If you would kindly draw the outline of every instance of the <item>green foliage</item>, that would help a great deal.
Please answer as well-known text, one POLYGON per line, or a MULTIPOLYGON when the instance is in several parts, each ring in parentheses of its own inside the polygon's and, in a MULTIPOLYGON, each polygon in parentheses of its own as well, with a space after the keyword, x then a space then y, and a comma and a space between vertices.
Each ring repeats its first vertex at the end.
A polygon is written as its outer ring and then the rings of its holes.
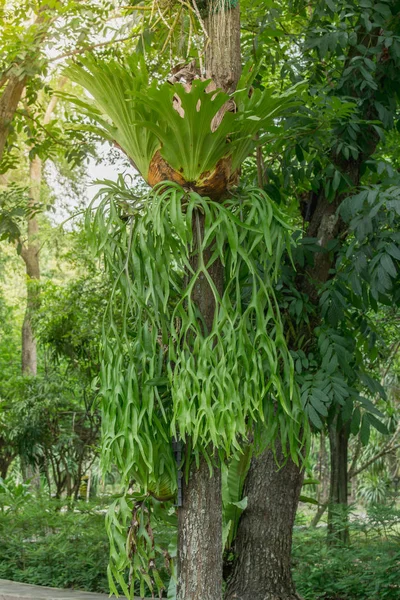
POLYGON ((217 447, 229 454, 238 444, 238 437, 247 435, 249 424, 246 419, 266 419, 270 427, 276 429, 274 413, 276 399, 279 413, 294 416, 287 432, 290 449, 295 457, 297 440, 296 427, 300 427, 293 387, 293 367, 284 342, 272 284, 279 261, 279 251, 287 242, 282 216, 263 194, 252 189, 222 204, 206 201, 194 193, 186 193, 177 186, 162 186, 145 200, 146 210, 133 217, 130 229, 119 217, 115 198, 111 195, 103 201, 95 217, 94 233, 98 246, 105 256, 106 266, 116 283, 109 310, 111 319, 104 342, 104 354, 102 390, 104 415, 104 454, 107 465, 115 459, 126 477, 133 476, 145 487, 149 477, 156 479, 167 468, 176 471, 170 450, 159 454, 165 442, 178 435, 184 439, 189 435, 193 449, 217 447), (209 281, 217 307, 212 330, 204 335, 201 318, 191 296, 194 285, 201 275, 209 281), (225 268, 225 290, 221 299, 207 271, 218 257, 223 261, 225 268), (192 216, 198 209, 205 214, 205 235, 201 248, 193 248, 192 216), (192 252, 198 253, 199 265, 195 271, 189 259, 192 252), (113 318, 116 308, 125 316, 120 327, 113 318), (209 246, 213 250, 208 265, 203 262, 203 253, 209 246), (154 415, 157 433, 150 435, 154 415), (246 289, 240 288, 246 277, 246 289), (127 410, 131 418, 124 418, 127 410))
POLYGON ((23 508, 27 502, 31 501, 31 495, 29 489, 29 484, 21 483, 15 483, 11 478, 3 479, 0 476, 0 511, 4 513, 9 512, 17 512, 23 508))
POLYGON ((39 367, 37 377, 22 377, 20 371, 20 333, 16 310, 11 310, 0 300, 1 329, 0 340, 0 369, 4 376, 0 384, 0 462, 7 468, 13 459, 19 456, 25 464, 34 464, 46 478, 50 494, 53 490, 58 497, 70 485, 69 494, 78 495, 81 477, 96 455, 100 424, 99 414, 94 404, 96 394, 94 378, 98 371, 98 347, 101 335, 102 312, 107 304, 103 298, 105 285, 96 278, 89 280, 79 279, 63 286, 47 283, 42 286, 41 305, 33 319, 40 357, 46 365, 45 369, 39 367))
POLYGON ((244 449, 242 454, 235 455, 228 464, 222 466, 222 488, 223 510, 223 544, 228 550, 231 548, 236 535, 240 517, 242 513, 247 507, 247 497, 243 497, 243 489, 253 453, 251 445, 247 445, 244 449))
MULTIPOLYGON (((210 463, 215 448, 222 458, 238 451, 255 423, 261 444, 271 443, 278 435, 284 449, 297 462, 299 448, 308 434, 293 377, 293 364, 284 339, 273 286, 278 270, 281 253, 290 244, 288 230, 282 214, 263 192, 255 188, 244 191, 218 204, 170 183, 161 185, 143 199, 132 197, 130 212, 126 211, 127 190, 104 189, 101 193, 104 197, 96 211, 92 226, 94 243, 104 258, 109 277, 115 282, 106 317, 102 348, 101 391, 103 415, 103 462, 106 467, 115 463, 127 483, 133 479, 142 489, 162 499, 161 486, 166 490, 168 499, 176 490, 176 463, 172 451, 172 439, 177 437, 187 442, 187 456, 203 454, 210 463), (208 332, 192 296, 193 288, 201 277, 207 280, 212 291, 216 307, 212 328, 208 332), (224 291, 221 298, 209 274, 209 269, 216 260, 221 260, 224 267, 224 291), (199 236, 199 214, 204 214, 204 237, 199 236)), ((124 573, 117 567, 127 559, 113 559, 112 573, 122 585, 124 573)))
POLYGON ((64 73, 91 93, 95 101, 87 102, 69 95, 63 95, 79 106, 83 112, 98 124, 98 129, 88 126, 90 130, 98 131, 105 138, 116 143, 128 156, 144 178, 149 181, 151 162, 158 149, 167 163, 189 183, 200 183, 203 178, 209 177, 220 160, 228 156, 232 157, 232 171, 236 171, 255 145, 254 136, 260 130, 271 132, 274 128, 274 121, 290 104, 291 95, 273 97, 271 91, 256 89, 249 98, 249 88, 255 74, 248 68, 238 85, 238 91, 232 95, 237 109, 234 113, 226 110, 217 128, 213 127, 214 120, 229 99, 228 95, 218 91, 207 91, 208 81, 194 80, 189 91, 181 83, 157 85, 154 80, 150 83, 144 60, 136 55, 126 58, 124 62, 99 60, 89 54, 77 64, 69 66, 64 73))
POLYGON ((384 504, 389 497, 390 483, 384 474, 370 473, 363 474, 363 476, 357 487, 357 496, 365 505, 378 504, 384 504))
MULTIPOLYGON (((108 543, 104 526, 104 504, 75 503, 74 510, 60 510, 62 503, 31 497, 22 504, 9 502, 17 486, 8 486, 11 495, 5 503, 12 508, 6 511, 0 510, 0 578, 35 584, 105 593, 109 592, 106 574, 108 543)), ((399 540, 399 511, 392 506, 371 506, 365 517, 351 521, 352 545, 346 548, 326 548, 326 533, 324 528, 312 529, 294 528, 293 573, 299 593, 306 600, 326 600, 334 598, 345 600, 397 600, 399 592, 398 584, 399 540)), ((169 545, 169 552, 157 553, 154 568, 165 579, 168 573, 167 565, 175 551, 174 518, 172 514, 170 527, 150 532, 155 537, 154 546, 160 549, 169 545)), ((143 500, 136 504, 136 515, 141 526, 147 523, 146 509, 151 506, 157 511, 155 499, 143 505, 143 500)), ((131 527, 132 507, 131 503, 126 510, 126 527, 121 525, 119 536, 115 536, 115 543, 126 543, 125 534, 127 529, 131 527)), ((117 518, 120 511, 115 503, 111 503, 107 518, 117 518)), ((147 585, 143 590, 145 596, 150 594, 147 585)), ((135 594, 141 593, 141 589, 135 588, 135 594)), ((0 498, 0 508, 5 505, 0 498)))
POLYGON ((92 385, 93 379, 98 370, 98 351, 101 335, 103 314, 107 305, 107 301, 105 297, 109 290, 109 285, 105 280, 98 276, 78 278, 63 286, 57 285, 49 281, 41 286, 41 304, 39 310, 33 319, 36 335, 51 360, 56 364, 64 360, 73 366, 75 372, 79 371, 88 386, 92 385))
POLYGON ((146 180, 151 159, 160 145, 154 133, 142 125, 143 122, 156 122, 158 116, 150 103, 139 94, 146 91, 149 86, 148 72, 143 59, 139 61, 134 54, 126 60, 126 64, 122 64, 115 60, 109 62, 101 61, 88 54, 82 61, 83 66, 72 65, 66 69, 65 74, 73 80, 81 85, 93 95, 95 101, 90 103, 70 96, 65 96, 71 99, 79 106, 81 110, 99 123, 102 136, 116 142, 134 162, 140 172, 146 180))
POLYGON ((1 82, 0 97, 2 104, 2 125, 6 140, 6 152, 0 165, 0 173, 16 168, 20 165, 22 149, 26 149, 25 156, 29 153, 30 159, 37 154, 44 159, 63 153, 76 163, 81 161, 87 153, 87 142, 76 133, 74 140, 63 132, 63 119, 53 119, 51 123, 43 124, 45 97, 51 94, 51 88, 57 86, 59 58, 83 52, 87 45, 98 42, 99 36, 111 44, 112 38, 119 37, 119 26, 113 30, 109 17, 116 7, 108 0, 94 0, 89 8, 74 0, 69 0, 65 3, 51 2, 47 4, 37 3, 33 5, 27 0, 15 2, 2 3, 0 26, 0 78, 1 82), (24 90, 24 101, 13 107, 9 100, 18 92, 12 91, 16 81, 24 82, 19 94, 24 90))
MULTIPOLYGON (((167 588, 169 578, 173 584, 176 577, 174 561, 176 554, 177 515, 171 500, 164 501, 148 494, 132 493, 116 499, 110 506, 106 516, 106 527, 110 544, 110 560, 107 570, 110 592, 118 595, 119 587, 127 597, 131 597, 133 590, 138 588, 141 599, 149 593, 154 594, 155 588, 160 596, 167 588)), ((164 479, 168 487, 164 491, 168 493, 170 486, 169 481, 164 479)))
MULTIPOLYGON (((101 505, 93 506, 82 503, 75 505, 74 511, 66 511, 60 503, 29 497, 25 494, 24 503, 13 502, 7 512, 0 510, 0 578, 47 586, 66 588, 71 587, 88 591, 108 593, 108 587, 106 575, 108 548, 107 538, 104 527, 104 514, 101 505)), ((22 488, 11 484, 9 500, 14 502, 16 490, 22 488)), ((3 501, 0 489, 0 509, 3 501)))
POLYGON ((399 510, 377 506, 370 509, 364 519, 358 518, 351 522, 351 533, 352 545, 345 548, 330 548, 326 546, 326 533, 323 528, 294 531, 293 561, 293 574, 298 592, 306 600, 332 600, 338 598, 342 600, 397 600, 399 596, 398 568, 400 557, 398 541, 399 510))
POLYGON ((12 243, 20 237, 24 221, 27 216, 27 189, 15 184, 11 184, 8 188, 0 190, 0 240, 6 240, 12 243))
POLYGON ((382 186, 373 186, 363 189, 355 196, 350 197, 342 204, 340 212, 345 221, 349 223, 350 232, 353 233, 339 267, 339 277, 347 281, 352 293, 351 299, 354 305, 359 306, 371 304, 376 311, 378 301, 389 306, 393 301, 398 304, 400 297, 400 289, 398 285, 400 270, 400 235, 399 231, 400 219, 400 193, 397 185, 382 186))

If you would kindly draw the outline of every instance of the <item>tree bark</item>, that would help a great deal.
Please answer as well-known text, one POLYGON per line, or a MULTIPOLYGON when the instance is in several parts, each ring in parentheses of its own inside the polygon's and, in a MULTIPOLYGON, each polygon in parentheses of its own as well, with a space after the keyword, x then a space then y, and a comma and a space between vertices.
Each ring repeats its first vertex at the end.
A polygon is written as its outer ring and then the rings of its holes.
POLYGON ((277 463, 285 465, 280 468, 277 464, 272 451, 268 450, 258 457, 253 458, 244 488, 244 494, 248 499, 247 507, 241 518, 235 543, 235 561, 231 578, 228 582, 225 600, 298 600, 291 574, 291 557, 292 533, 296 511, 303 480, 303 472, 289 458, 285 464, 281 447, 277 441, 277 463))
POLYGON ((3 480, 7 478, 8 470, 12 462, 15 457, 14 455, 9 454, 4 456, 0 457, 0 476, 3 480))
POLYGON ((336 418, 329 429, 331 472, 329 501, 328 510, 328 545, 340 545, 349 543, 348 510, 348 451, 349 429, 348 423, 343 425, 338 424, 336 418))
POLYGON ((183 484, 183 506, 178 511, 178 530, 179 534, 178 555, 178 575, 177 596, 178 600, 219 600, 222 596, 222 508, 221 485, 221 472, 219 468, 214 467, 211 479, 208 466, 204 458, 201 458, 199 468, 193 462, 190 472, 188 482, 183 484))
POLYGON ((209 0, 207 4, 209 13, 205 21, 205 25, 208 36, 208 41, 206 47, 206 76, 211 79, 219 87, 226 92, 230 93, 235 90, 241 74, 240 21, 240 15, 239 4, 235 8, 233 0, 209 0))
MULTIPOLYGON (((218 465, 214 465, 212 477, 204 457, 200 458, 199 468, 197 468, 191 456, 187 456, 186 460, 192 461, 188 479, 183 485, 183 506, 178 509, 178 571, 177 594, 178 600, 220 600, 222 596, 222 502, 221 473, 218 465)), ((216 86, 226 91, 233 91, 237 84, 241 70, 240 39, 240 18, 239 5, 231 9, 216 0, 208 0, 209 15, 206 22, 209 37, 206 52, 206 68, 207 76, 212 78, 216 86), (214 9, 217 5, 220 9, 219 13, 214 9)), ((214 295, 205 277, 200 277, 193 291, 193 300, 201 313, 204 329, 211 332, 216 306, 214 295)), ((217 259, 208 271, 221 297, 224 284, 223 277, 224 271, 222 263, 217 259)), ((204 235, 204 215, 195 211, 193 215, 194 248, 198 247, 204 235)), ((207 249, 204 254, 205 265, 211 255, 211 249, 207 249)), ((195 253, 191 260, 195 267, 197 259, 195 253)))
POLYGON ((319 481, 319 489, 317 497, 319 505, 317 511, 312 520, 311 527, 316 527, 327 510, 329 499, 328 500, 329 490, 329 478, 330 474, 329 461, 327 454, 325 436, 324 432, 321 432, 320 437, 320 445, 318 463, 318 473, 317 477, 319 481))
MULTIPOLYGON (((215 465, 211 476, 206 460, 201 456, 198 469, 191 455, 187 455, 184 460, 192 462, 188 479, 183 484, 183 506, 178 509, 178 571, 177 594, 178 600, 218 600, 222 598, 222 494, 220 469, 215 465)), ((213 323, 216 305, 213 292, 204 276, 200 275, 199 280, 194 287, 192 297, 202 317, 202 326, 204 335, 211 331, 213 323)), ((193 217, 194 252, 191 260, 193 268, 197 268, 199 257, 196 251, 200 246, 204 235, 204 215, 195 210, 193 217)), ((221 261, 217 259, 209 269, 209 273, 220 295, 223 293, 224 279, 224 270, 221 261)), ((211 255, 211 248, 207 248, 202 257, 206 265, 211 255)))
MULTIPOLYGON (((40 279, 39 250, 40 250, 38 237, 39 231, 38 221, 36 215, 40 201, 40 195, 41 189, 43 164, 39 156, 35 156, 30 163, 30 196, 28 210, 32 213, 28 218, 28 227, 27 244, 23 245, 21 255, 26 265, 27 285, 27 306, 22 329, 22 371, 23 375, 31 375, 35 376, 37 373, 37 349, 32 327, 32 316, 37 309, 39 304, 39 288, 38 284, 40 279)), ((43 126, 48 125, 52 114, 58 102, 58 97, 54 95, 50 100, 44 115, 43 122, 43 126)), ((67 77, 62 77, 59 82, 58 89, 61 89, 67 81, 67 77)))

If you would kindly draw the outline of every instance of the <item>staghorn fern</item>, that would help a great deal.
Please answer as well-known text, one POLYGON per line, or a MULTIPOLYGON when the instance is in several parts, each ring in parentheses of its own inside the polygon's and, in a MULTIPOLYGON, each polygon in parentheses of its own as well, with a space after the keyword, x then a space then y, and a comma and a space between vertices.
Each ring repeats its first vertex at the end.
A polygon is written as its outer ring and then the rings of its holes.
POLYGON ((107 140, 114 142, 127 154, 143 177, 147 179, 148 168, 152 157, 160 147, 160 142, 152 131, 138 124, 143 121, 156 122, 157 116, 150 104, 141 98, 140 93, 151 87, 146 66, 143 59, 139 59, 135 56, 127 57, 123 64, 115 60, 101 61, 89 54, 80 60, 80 64, 72 64, 65 69, 65 75, 83 87, 93 96, 93 100, 83 101, 77 97, 66 94, 60 94, 79 106, 84 114, 97 122, 98 127, 93 129, 107 140))
MULTIPOLYGON (((114 463, 121 472, 127 488, 108 513, 107 526, 111 548, 109 572, 110 588, 116 594, 118 584, 127 596, 132 595, 134 580, 140 580, 140 593, 144 596, 144 585, 162 595, 165 585, 154 566, 154 558, 164 552, 155 545, 151 529, 177 490, 177 466, 172 450, 172 439, 178 437, 187 443, 187 455, 205 456, 212 470, 215 451, 234 466, 241 463, 241 447, 251 431, 264 445, 279 437, 283 447, 297 463, 308 429, 294 381, 293 363, 285 341, 274 289, 282 252, 290 246, 290 232, 283 215, 263 191, 251 187, 238 196, 226 193, 240 164, 254 146, 256 133, 264 127, 263 137, 275 129, 274 121, 291 103, 290 95, 279 99, 264 91, 248 92, 253 75, 247 70, 232 97, 217 90, 207 91, 208 82, 195 80, 189 92, 180 84, 151 84, 143 62, 132 56, 123 63, 86 57, 65 72, 93 96, 93 100, 83 101, 69 96, 96 125, 90 127, 123 149, 153 190, 144 198, 136 198, 123 181, 105 187, 99 195, 101 200, 93 220, 87 219, 97 252, 102 256, 115 287, 105 316, 101 368, 102 430, 102 458, 105 469, 114 463), (212 329, 205 334, 191 291, 201 277, 206 279, 213 291, 216 309, 212 329), (223 296, 219 295, 208 272, 214 260, 220 260, 225 268, 223 296), (204 214, 204 238, 200 248, 193 248, 192 215, 204 214), (192 253, 198 252, 198 267, 193 269, 192 253), (205 250, 213 249, 208 264, 204 263, 205 250), (140 490, 133 492, 129 487, 133 479, 140 490), (128 568, 130 572, 130 587, 124 580, 128 568), (235 113, 225 109, 235 101, 235 113)), ((243 503, 237 500, 242 488, 233 490, 225 503, 228 542, 232 540, 243 503)))
POLYGON ((97 123, 92 129, 105 138, 117 144, 127 155, 146 181, 153 186, 161 181, 170 180, 196 191, 201 195, 216 198, 223 197, 227 189, 235 179, 235 172, 254 147, 256 134, 261 130, 272 132, 274 128, 274 120, 293 105, 291 93, 281 96, 274 96, 267 90, 249 90, 255 73, 248 68, 242 77, 237 91, 230 96, 219 90, 207 91, 210 81, 194 80, 189 92, 180 82, 175 84, 150 82, 143 60, 133 55, 121 63, 116 60, 100 60, 89 54, 65 70, 65 74, 88 91, 93 97, 93 101, 84 101, 71 95, 61 94, 66 98, 80 106, 81 111, 97 123), (234 113, 228 110, 229 102, 235 109, 234 113), (219 124, 217 128, 213 126, 217 117, 219 124), (175 109, 178 103, 181 110, 175 109))
MULTIPOLYGON (((242 444, 257 423, 267 432, 268 442, 279 436, 287 452, 297 461, 299 447, 307 431, 307 424, 301 409, 293 374, 293 364, 285 342, 273 287, 282 251, 289 246, 290 235, 282 214, 262 191, 251 188, 221 203, 213 202, 169 182, 158 186, 140 201, 132 195, 132 214, 121 217, 121 204, 126 205, 129 189, 104 188, 100 194, 103 198, 90 225, 95 243, 104 257, 106 267, 116 284, 105 320, 101 372, 103 462, 106 467, 115 463, 126 482, 135 480, 145 498, 168 498, 176 492, 177 469, 172 450, 172 439, 177 436, 188 442, 194 455, 204 454, 212 467, 212 456, 216 447, 222 459, 239 456, 242 444), (191 290, 201 276, 208 278, 208 265, 199 260, 199 268, 194 272, 189 260, 193 251, 192 214, 200 209, 205 215, 205 236, 200 252, 213 246, 211 261, 222 259, 225 267, 225 291, 221 298, 214 288, 216 311, 212 329, 207 335, 203 332, 196 307, 191 297, 191 290)), ((131 563, 129 556, 113 550, 109 571, 111 587, 124 581, 124 571, 128 563, 132 566, 133 579, 143 580, 143 557, 152 557, 154 550, 143 529, 139 528, 135 540, 136 559, 131 563)), ((111 540, 126 526, 127 510, 112 516, 111 540)), ((232 540, 241 506, 232 505, 227 508, 234 514, 227 534, 232 540)))

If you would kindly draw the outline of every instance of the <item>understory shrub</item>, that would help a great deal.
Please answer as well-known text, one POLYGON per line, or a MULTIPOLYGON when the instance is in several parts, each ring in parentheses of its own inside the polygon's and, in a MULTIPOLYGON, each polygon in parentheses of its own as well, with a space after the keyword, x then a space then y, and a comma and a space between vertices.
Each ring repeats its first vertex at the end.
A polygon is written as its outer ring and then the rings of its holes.
POLYGON ((105 531, 103 507, 89 505, 82 502, 75 505, 70 511, 56 502, 42 501, 30 498, 21 510, 0 511, 0 578, 33 584, 65 588, 73 588, 96 592, 109 593, 106 573, 109 553, 107 536, 105 531))
POLYGON ((293 555, 293 573, 298 592, 306 600, 400 600, 400 511, 388 506, 372 506, 366 515, 352 520, 350 527, 351 544, 347 547, 331 548, 326 547, 326 527, 297 529, 294 534, 293 555))

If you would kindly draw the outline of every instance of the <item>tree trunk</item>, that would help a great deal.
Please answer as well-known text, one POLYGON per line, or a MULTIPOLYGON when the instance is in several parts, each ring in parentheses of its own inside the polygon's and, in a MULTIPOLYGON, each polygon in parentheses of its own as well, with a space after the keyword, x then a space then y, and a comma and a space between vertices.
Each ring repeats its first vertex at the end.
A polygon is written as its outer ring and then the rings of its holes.
MULTIPOLYGON (((303 480, 303 471, 289 458, 283 467, 279 468, 270 449, 259 456, 252 459, 243 494, 248 498, 247 507, 242 515, 235 544, 235 559, 232 575, 228 583, 225 600, 298 600, 291 574, 291 551, 293 526, 303 480)), ((277 455, 279 464, 283 464, 283 454, 277 441, 277 455)))
POLYGON ((3 480, 6 479, 9 466, 9 462, 3 459, 0 459, 0 476, 3 480))
POLYGON ((178 526, 179 538, 177 599, 182 600, 218 600, 222 598, 222 509, 221 486, 221 470, 214 467, 212 479, 205 458, 201 457, 199 468, 193 462, 188 481, 183 483, 183 506, 178 511, 178 526))
MULTIPOLYGON (((186 456, 185 460, 192 462, 188 479, 183 485, 183 505, 178 510, 178 571, 177 594, 178 600, 220 600, 222 596, 222 500, 221 473, 218 466, 214 466, 212 477, 205 459, 201 457, 198 470, 192 456, 186 456)), ((198 282, 194 287, 192 297, 203 319, 204 335, 211 331, 215 312, 215 300, 213 292, 205 278, 201 275, 198 282)), ((199 248, 204 235, 204 215, 195 210, 193 217, 194 253, 191 260, 194 269, 197 269, 198 257, 195 249, 199 248)), ((223 291, 223 280, 224 270, 221 261, 217 259, 208 271, 220 295, 223 291)), ((204 253, 204 261, 206 265, 212 253, 209 247, 204 253)))
MULTIPOLYGON (((22 371, 23 375, 31 375, 35 376, 37 373, 37 357, 36 342, 33 334, 32 325, 32 316, 39 304, 39 290, 38 283, 40 279, 39 252, 40 248, 38 238, 39 229, 36 212, 40 203, 40 195, 41 189, 43 164, 39 156, 35 156, 30 163, 30 196, 28 208, 33 214, 28 217, 28 229, 27 244, 23 246, 21 254, 26 266, 27 284, 27 306, 22 329, 22 371)), ((48 125, 52 114, 58 102, 58 96, 53 96, 50 100, 43 119, 43 126, 48 125)), ((67 78, 63 77, 59 80, 58 89, 61 89, 65 85, 67 78)))
POLYGON ((21 79, 15 76, 10 77, 0 98, 0 162, 2 159, 11 123, 20 100, 26 83, 26 78, 24 77, 21 79))
MULTIPOLYGON (((216 464, 211 477, 205 458, 201 457, 198 470, 194 462, 191 466, 188 480, 183 485, 183 506, 178 509, 178 572, 177 595, 178 600, 220 600, 222 596, 222 506, 221 473, 216 464)), ((208 0, 209 15, 205 22, 209 37, 206 54, 206 68, 207 76, 212 78, 216 86, 226 91, 233 91, 237 84, 241 70, 240 41, 240 14, 238 5, 231 9, 217 0, 208 0)), ((201 313, 205 329, 211 331, 215 312, 215 300, 214 295, 206 279, 201 276, 193 291, 193 300, 201 313)), ((223 293, 223 277, 224 269, 220 260, 214 262, 209 272, 219 294, 223 293)), ((193 218, 194 239, 198 246, 204 234, 204 215, 195 211, 193 218)), ((211 249, 206 249, 204 259, 206 264, 211 254, 211 249)), ((192 259, 194 266, 197 260, 195 253, 192 259)), ((189 455, 185 460, 194 460, 189 455)))
POLYGON ((315 514, 311 523, 311 527, 316 527, 327 509, 329 500, 329 476, 330 472, 328 455, 326 447, 326 441, 324 432, 321 432, 320 437, 320 445, 318 463, 318 475, 319 485, 317 499, 319 505, 316 514, 315 514))
POLYGON ((13 459, 12 457, 0 457, 0 477, 4 480, 6 479, 8 471, 9 468, 13 459))
POLYGON ((206 47, 206 73, 207 77, 212 79, 215 84, 226 92, 233 92, 236 88, 241 72, 240 25, 240 14, 239 5, 235 6, 234 0, 208 0, 208 7, 209 14, 205 21, 205 25, 208 36, 208 43, 206 47))
POLYGON ((0 477, 4 480, 7 476, 8 470, 12 462, 15 457, 15 455, 9 448, 8 444, 6 440, 0 436, 0 477))
POLYGON ((337 545, 348 544, 349 540, 348 515, 348 451, 349 429, 348 423, 344 425, 338 424, 338 419, 336 418, 329 428, 330 451, 331 457, 331 468, 330 491, 328 511, 328 543, 331 545, 337 545))
MULTIPOLYGON (((38 238, 39 228, 37 218, 32 214, 28 221, 28 235, 27 244, 23 246, 21 254, 26 266, 27 284, 27 305, 22 330, 22 374, 36 376, 37 372, 37 358, 36 341, 34 337, 32 326, 32 316, 38 307, 39 299, 39 289, 38 285, 40 278, 39 255, 39 247, 38 238)), ((34 211, 40 201, 40 192, 42 172, 42 162, 38 157, 34 157, 30 164, 30 191, 29 210, 34 211)))

